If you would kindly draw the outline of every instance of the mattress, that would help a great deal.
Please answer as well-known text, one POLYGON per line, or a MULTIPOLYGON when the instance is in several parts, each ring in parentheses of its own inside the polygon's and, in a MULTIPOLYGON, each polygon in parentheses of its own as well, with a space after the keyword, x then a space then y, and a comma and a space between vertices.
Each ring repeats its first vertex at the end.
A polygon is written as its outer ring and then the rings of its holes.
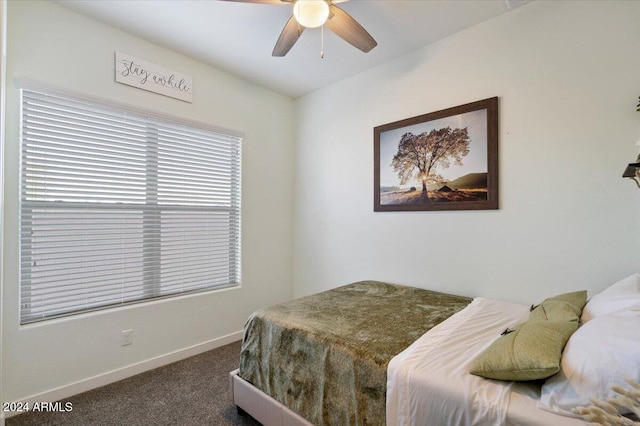
POLYGON ((257 311, 249 318, 245 326, 240 361, 240 377, 281 404, 285 405, 315 425, 385 425, 387 370, 389 361, 432 328, 463 309, 471 302, 470 298, 374 281, 362 281, 257 311))

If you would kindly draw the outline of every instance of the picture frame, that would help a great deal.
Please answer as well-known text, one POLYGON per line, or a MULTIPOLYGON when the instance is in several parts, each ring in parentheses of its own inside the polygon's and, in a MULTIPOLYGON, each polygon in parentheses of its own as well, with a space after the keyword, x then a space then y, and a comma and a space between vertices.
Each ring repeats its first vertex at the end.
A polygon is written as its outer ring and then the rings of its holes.
POLYGON ((401 211, 491 210, 498 209, 498 97, 494 97, 374 127, 374 212, 401 211))

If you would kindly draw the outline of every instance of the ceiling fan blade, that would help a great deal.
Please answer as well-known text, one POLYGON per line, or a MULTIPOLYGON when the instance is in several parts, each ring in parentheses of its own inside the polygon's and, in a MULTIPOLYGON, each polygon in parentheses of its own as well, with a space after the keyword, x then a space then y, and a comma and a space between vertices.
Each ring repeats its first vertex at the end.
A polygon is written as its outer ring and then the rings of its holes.
POLYGON ((333 32, 352 45, 366 53, 377 46, 377 42, 373 38, 361 25, 346 12, 338 6, 331 4, 330 9, 331 16, 330 17, 326 24, 333 32))
POLYGON ((221 1, 235 2, 246 3, 267 4, 272 4, 277 5, 288 4, 292 2, 294 0, 223 0, 221 1))
POLYGON ((296 42, 304 30, 304 26, 300 26, 293 15, 288 21, 282 31, 273 49, 272 56, 282 57, 285 56, 296 42))

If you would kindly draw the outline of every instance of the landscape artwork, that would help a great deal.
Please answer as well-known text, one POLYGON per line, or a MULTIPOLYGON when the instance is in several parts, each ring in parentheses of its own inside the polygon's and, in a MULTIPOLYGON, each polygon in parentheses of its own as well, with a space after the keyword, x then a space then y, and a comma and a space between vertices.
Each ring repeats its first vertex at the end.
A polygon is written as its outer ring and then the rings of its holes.
POLYGON ((375 127, 374 132, 374 211, 481 210, 498 209, 498 98, 495 97, 375 127))

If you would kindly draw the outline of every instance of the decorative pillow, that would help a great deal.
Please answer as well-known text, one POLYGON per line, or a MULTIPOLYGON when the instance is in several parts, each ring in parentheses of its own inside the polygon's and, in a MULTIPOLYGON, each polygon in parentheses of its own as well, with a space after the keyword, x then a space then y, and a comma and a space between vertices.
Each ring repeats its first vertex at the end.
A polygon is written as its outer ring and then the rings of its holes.
POLYGON ((592 297, 584 308, 581 318, 582 322, 586 322, 596 317, 635 306, 640 306, 640 274, 636 273, 619 281, 608 288, 592 297))
POLYGON ((546 299, 532 310, 528 319, 530 321, 579 321, 583 309, 587 301, 587 290, 573 292, 563 294, 546 299))
POLYGON ((559 414, 576 417, 570 410, 577 406, 588 405, 590 398, 602 399, 617 396, 610 388, 614 385, 626 387, 625 377, 640 382, 640 307, 635 307, 595 318, 582 325, 569 341, 562 356, 560 373, 548 379, 543 386, 538 404, 539 408, 559 414))
POLYGON ((522 381, 546 378, 558 372, 560 364, 561 353, 571 334, 575 332, 578 327, 578 322, 542 321, 535 321, 524 323, 513 331, 509 331, 495 341, 471 363, 471 374, 493 379, 522 381))

